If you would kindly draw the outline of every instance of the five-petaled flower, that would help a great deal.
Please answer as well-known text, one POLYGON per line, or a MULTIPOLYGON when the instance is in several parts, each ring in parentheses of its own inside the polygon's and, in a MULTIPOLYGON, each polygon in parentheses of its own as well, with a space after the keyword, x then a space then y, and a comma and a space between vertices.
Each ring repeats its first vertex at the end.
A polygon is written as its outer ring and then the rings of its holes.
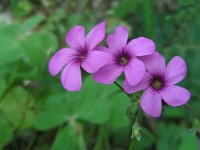
POLYGON ((161 115, 162 107, 162 103, 161 99, 163 99, 168 105, 173 106, 173 107, 182 105, 186 103, 187 103, 190 98, 191 94, 188 90, 182 87, 175 85, 177 83, 185 78, 187 71, 186 65, 184 61, 181 57, 177 56, 172 59, 166 67, 165 65, 165 61, 164 57, 157 52, 149 56, 145 56, 140 59, 145 63, 147 70, 141 82, 135 86, 131 86, 126 79, 124 82, 124 90, 128 93, 134 93, 141 90, 145 90, 142 96, 141 95, 140 105, 144 112, 153 117, 158 117, 161 115))
POLYGON ((128 83, 133 86, 139 83, 143 77, 143 76, 145 72, 145 66, 143 62, 136 57, 141 56, 149 55, 155 52, 155 45, 153 41, 144 37, 140 37, 132 40, 127 44, 128 36, 128 31, 125 27, 121 26, 120 26, 115 29, 115 30, 113 34, 108 35, 106 40, 108 45, 108 48, 103 46, 98 47, 99 50, 105 52, 110 55, 112 59, 104 66, 95 73, 94 74, 94 80, 105 84, 112 84, 121 74, 123 71, 125 74, 125 76, 128 83))
POLYGON ((106 84, 112 84, 124 71, 125 75, 124 86, 124 91, 128 93, 134 93, 144 89, 143 95, 141 96, 140 105, 144 112, 153 117, 158 117, 161 115, 162 107, 162 99, 171 106, 175 107, 187 103, 191 96, 191 93, 185 88, 175 85, 177 83, 185 78, 187 71, 186 65, 184 61, 181 57, 177 56, 172 59, 166 67, 164 57, 157 52, 155 52, 156 47, 153 41, 144 37, 139 37, 134 39, 127 43, 128 37, 128 31, 123 25, 116 28, 113 34, 108 35, 106 40, 108 47, 97 45, 102 42, 105 36, 105 22, 101 22, 96 26, 85 36, 84 26, 76 26, 70 29, 66 36, 66 42, 69 46, 69 48, 62 48, 49 60, 49 71, 52 76, 56 75, 63 69, 61 76, 61 81, 64 88, 70 91, 79 91, 82 85, 81 66, 87 73, 94 73, 94 80, 106 84))
POLYGON ((69 46, 69 48, 63 48, 61 49, 50 59, 49 64, 49 71, 52 76, 56 75, 63 69, 61 76, 61 81, 64 88, 70 91, 79 91, 81 88, 82 84, 82 80, 80 67, 81 67, 86 71, 89 73, 93 73, 95 72, 100 68, 109 62, 111 58, 110 57, 107 53, 96 50, 95 49, 96 46, 104 39, 105 35, 105 22, 102 22, 96 26, 88 33, 86 37, 85 36, 85 31, 84 27, 80 26, 76 26, 70 29, 66 36, 66 42, 69 46))

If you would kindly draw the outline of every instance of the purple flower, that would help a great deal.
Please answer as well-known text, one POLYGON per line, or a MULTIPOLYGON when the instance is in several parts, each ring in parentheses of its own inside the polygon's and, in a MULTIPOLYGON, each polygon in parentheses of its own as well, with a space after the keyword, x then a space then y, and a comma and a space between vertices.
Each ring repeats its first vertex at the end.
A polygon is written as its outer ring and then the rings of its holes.
POLYGON ((69 48, 63 48, 61 49, 50 59, 49 64, 49 71, 52 76, 56 75, 63 69, 61 76, 61 81, 63 86, 66 90, 73 91, 78 91, 81 89, 82 83, 81 71, 80 67, 81 67, 86 71, 89 73, 93 73, 110 61, 110 57, 107 53, 96 50, 95 49, 96 46, 104 39, 105 35, 105 22, 102 22, 96 26, 88 33, 86 37, 85 36, 85 31, 84 27, 80 26, 76 26, 70 29, 66 36, 66 42, 69 46, 69 48))
POLYGON ((108 48, 103 46, 98 47, 99 50, 107 52, 112 58, 108 63, 95 73, 94 74, 94 80, 106 84, 112 84, 121 74, 123 71, 125 74, 125 76, 129 84, 133 86, 140 82, 145 72, 145 66, 143 62, 137 58, 137 56, 141 56, 148 55, 152 54, 155 50, 155 45, 153 41, 144 37, 140 37, 132 40, 127 44, 128 36, 128 32, 126 28, 122 26, 118 26, 120 27, 117 27, 114 33, 109 35, 108 36, 106 40, 108 45, 108 48))
POLYGON ((187 70, 186 65, 184 61, 181 57, 177 56, 172 59, 166 67, 165 64, 165 60, 163 56, 156 52, 156 53, 153 54, 149 56, 145 56, 140 59, 145 63, 147 70, 141 82, 135 86, 130 86, 127 81, 126 79, 124 82, 124 90, 128 93, 133 93, 141 90, 145 90, 141 98, 140 105, 144 112, 153 117, 159 117, 161 114, 162 107, 162 103, 161 99, 162 99, 169 105, 174 107, 182 105, 186 103, 190 99, 191 93, 186 89, 182 87, 175 85, 177 83, 185 78, 187 70))

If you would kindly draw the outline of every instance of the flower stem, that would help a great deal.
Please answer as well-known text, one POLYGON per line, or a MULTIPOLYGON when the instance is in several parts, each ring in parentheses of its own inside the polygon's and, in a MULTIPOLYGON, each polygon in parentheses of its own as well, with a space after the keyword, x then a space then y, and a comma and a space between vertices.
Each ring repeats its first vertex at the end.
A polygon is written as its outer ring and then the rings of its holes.
POLYGON ((130 94, 126 93, 121 85, 115 81, 113 82, 124 92, 127 96, 132 98, 132 94, 130 94))
MULTIPOLYGON (((143 115, 143 113, 141 109, 139 107, 139 109, 136 116, 135 121, 134 120, 133 124, 140 123, 142 119, 143 115)), ((134 95, 126 93, 121 85, 115 81, 114 82, 128 97, 129 97, 131 101, 132 104, 133 102, 132 100, 133 96, 134 95)), ((129 149, 127 150, 134 150, 134 146, 136 138, 137 137, 133 137, 132 139, 131 137, 131 143, 130 141, 129 149)), ((127 113, 128 117, 131 118, 129 115, 129 113, 127 113)), ((130 109, 129 107, 128 109, 130 109)))
POLYGON ((142 108, 139 108, 135 121, 135 123, 141 123, 143 117, 143 113, 141 109, 142 108))
POLYGON ((133 138, 132 137, 131 142, 129 146, 129 149, 127 150, 134 150, 134 148, 135 138, 133 138))
POLYGON ((141 109, 139 108, 135 121, 133 123, 132 130, 131 141, 129 146, 129 150, 134 150, 134 144, 137 138, 138 141, 140 141, 141 135, 141 128, 139 124, 141 122, 143 115, 143 113, 141 109))
POLYGON ((196 118, 200 118, 196 111, 187 103, 185 105, 192 113, 195 119, 196 118))

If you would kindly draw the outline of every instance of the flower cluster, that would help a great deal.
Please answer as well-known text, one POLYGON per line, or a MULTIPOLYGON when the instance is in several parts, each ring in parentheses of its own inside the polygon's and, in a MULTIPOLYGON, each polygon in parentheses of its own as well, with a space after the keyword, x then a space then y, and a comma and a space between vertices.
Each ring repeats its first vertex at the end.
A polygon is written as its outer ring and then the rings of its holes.
POLYGON ((105 84, 111 84, 123 73, 125 74, 125 78, 123 86, 125 93, 134 93, 143 90, 145 91, 141 97, 140 104, 144 112, 153 117, 159 117, 162 109, 162 103, 161 99, 168 104, 173 107, 185 104, 189 100, 191 95, 189 91, 181 86, 174 85, 185 78, 187 70, 185 62, 181 57, 177 56, 172 59, 167 66, 166 66, 164 57, 156 51, 155 43, 150 39, 144 37, 140 37, 133 39, 128 43, 128 30, 123 26, 118 26, 112 34, 108 35, 106 39, 107 47, 99 45, 105 38, 105 22, 101 22, 96 26, 85 36, 85 29, 81 26, 76 26, 70 29, 66 36, 66 42, 69 47, 60 49, 49 61, 49 71, 52 76, 57 75, 62 69, 61 77, 61 81, 64 88, 69 91, 79 91, 82 85, 81 68, 82 68, 89 73, 93 73, 93 77, 95 81, 105 84))

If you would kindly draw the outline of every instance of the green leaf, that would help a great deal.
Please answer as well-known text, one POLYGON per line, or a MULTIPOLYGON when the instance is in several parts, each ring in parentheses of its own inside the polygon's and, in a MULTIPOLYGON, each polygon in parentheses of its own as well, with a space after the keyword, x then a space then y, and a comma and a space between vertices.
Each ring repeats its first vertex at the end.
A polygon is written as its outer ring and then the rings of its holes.
POLYGON ((139 150, 147 150, 151 149, 151 148, 153 144, 154 143, 145 136, 143 134, 142 137, 140 141, 136 140, 134 144, 134 149, 139 150))
MULTIPOLYGON (((42 21, 44 20, 44 16, 40 14, 38 14, 26 20, 25 22, 21 23, 14 23, 9 25, 7 24, 0 24, 0 61, 0 65, 2 65, 9 62, 14 61, 20 58, 21 57, 23 52, 21 47, 20 44, 21 40, 25 38, 26 37, 28 32, 30 33, 31 29, 37 25, 42 21)), ((54 36, 53 38, 51 33, 50 37, 49 37, 46 39, 51 41, 46 41, 43 39, 44 40, 39 42, 44 42, 41 44, 47 44, 51 43, 55 48, 57 46, 57 42, 54 36)), ((48 35, 45 36, 49 36, 49 33, 48 35)), ((39 41, 41 39, 40 37, 39 41)), ((26 43, 29 44, 31 43, 26 43)), ((50 45, 45 45, 48 46, 50 45)), ((36 48, 38 47, 33 47, 36 48)))
POLYGON ((31 2, 24 0, 19 1, 17 0, 11 0, 11 10, 14 16, 19 17, 27 16, 31 11, 33 8, 31 2))
POLYGON ((185 115, 185 108, 183 107, 178 107, 172 108, 174 107, 165 106, 164 109, 165 110, 163 114, 165 117, 170 118, 180 118, 185 117, 186 113, 185 115))
POLYGON ((51 150, 78 150, 78 136, 77 132, 76 125, 75 123, 72 123, 67 126, 63 128, 61 128, 57 134, 55 139, 51 148, 51 150))
POLYGON ((192 134, 194 133, 190 132, 186 134, 184 138, 181 142, 179 146, 178 150, 198 150, 198 142, 196 136, 192 134))
POLYGON ((34 103, 33 99, 26 90, 20 87, 17 87, 15 88, 7 94, 0 104, 0 110, 4 112, 5 115, 13 125, 17 128, 27 128, 31 126, 34 118, 33 111, 30 110, 34 103))
POLYGON ((149 0, 147 0, 143 2, 144 19, 144 25, 146 32, 149 37, 152 37, 153 33, 153 19, 152 19, 154 14, 153 1, 149 0))
POLYGON ((16 29, 11 27, 13 26, 9 25, 0 25, 0 44, 1 42, 0 47, 0 65, 2 65, 8 62, 13 61, 19 58, 21 54, 21 50, 19 48, 19 43, 17 39, 17 34, 14 30, 16 29))
POLYGON ((24 113, 25 114, 21 117, 24 117, 20 119, 24 119, 23 120, 20 125, 19 128, 22 129, 26 129, 32 127, 35 119, 35 112, 31 110, 25 110, 24 113))
POLYGON ((108 138, 108 133, 104 126, 99 126, 98 130, 96 134, 95 146, 94 146, 93 150, 102 150, 106 149, 104 150, 109 150, 111 149, 108 141, 109 139, 108 140, 109 136, 108 138))
POLYGON ((2 79, 0 79, 0 98, 4 92, 5 91, 7 86, 5 81, 2 79))
POLYGON ((138 0, 132 1, 134 0, 124 0, 121 2, 119 2, 117 6, 113 9, 114 13, 114 16, 118 16, 116 17, 121 18, 125 16, 131 12, 133 12, 138 5, 139 0, 138 2, 138 0))
POLYGON ((37 14, 29 18, 22 23, 20 27, 22 29, 20 30, 22 34, 23 33, 31 32, 31 30, 45 19, 45 16, 42 14, 37 14))
POLYGON ((62 124, 63 123, 69 119, 70 115, 72 116, 71 111, 73 110, 73 106, 71 102, 70 104, 70 100, 67 94, 57 94, 59 95, 50 96, 47 100, 45 106, 43 106, 42 111, 41 109, 36 117, 35 123, 35 127, 40 130, 47 130, 62 124))
POLYGON ((82 90, 79 92, 74 93, 70 92, 66 92, 66 94, 59 94, 54 96, 50 96, 46 102, 46 103, 43 109, 37 116, 36 120, 35 125, 36 128, 42 130, 46 130, 57 126, 60 125, 66 121, 68 121, 76 119, 84 120, 93 123, 102 123, 106 122, 109 118, 110 114, 110 105, 108 96, 109 92, 108 87, 104 85, 100 84, 94 82, 91 77, 84 79, 82 90))
MULTIPOLYGON (((80 100, 76 105, 76 109, 75 111, 77 115, 77 118, 80 119, 95 123, 104 123, 108 118, 110 114, 109 107, 110 109, 110 105, 108 97, 108 93, 105 93, 109 91, 108 87, 111 88, 108 86, 107 88, 106 86, 99 83, 96 83, 91 77, 87 77, 89 78, 86 78, 83 86, 82 89, 79 94, 80 94, 80 100), (91 89, 96 89, 94 90, 91 89)), ((72 96, 77 95, 76 93, 71 93, 72 96)))
POLYGON ((144 127, 142 127, 141 131, 142 135, 141 135, 142 137, 140 141, 137 141, 137 139, 134 145, 134 148, 138 150, 143 150, 150 149, 151 145, 152 146, 156 139, 152 133, 147 129, 144 127))
POLYGON ((0 59, 1 61, 0 60, 0 65, 2 65, 9 62, 14 61, 20 58, 21 56, 21 50, 19 49, 8 49, 4 51, 4 50, 1 51, 0 49, 0 59))
POLYGON ((5 51, 9 49, 14 49, 18 47, 19 46, 18 42, 14 41, 17 39, 17 33, 14 31, 16 30, 13 25, 4 24, 0 24, 0 44, 1 42, 0 47, 0 54, 3 51, 5 51), (12 41, 12 45, 11 43, 12 41))
POLYGON ((110 124, 111 126, 122 127, 129 127, 127 126, 131 123, 130 122, 126 113, 127 113, 127 109, 129 105, 130 102, 126 95, 123 93, 118 93, 110 97, 111 109, 110 107, 111 112, 110 119, 109 117, 108 124, 110 124))
POLYGON ((193 122, 193 130, 200 132, 200 120, 198 119, 194 119, 193 122))
POLYGON ((87 150, 87 148, 86 143, 84 139, 83 134, 78 134, 78 145, 80 150, 87 150))
POLYGON ((38 33, 34 33, 24 39, 24 41, 22 41, 21 46, 24 52, 27 57, 27 60, 31 65, 36 66, 40 66, 45 63, 45 58, 47 58, 48 54, 52 51, 53 51, 57 50, 58 44, 58 42, 54 34, 49 32, 36 32, 38 33))
POLYGON ((185 138, 187 134, 185 133, 188 133, 188 129, 186 129, 171 123, 172 124, 165 124, 164 122, 160 122, 157 127, 156 129, 156 133, 158 136, 158 140, 156 144, 156 149, 161 150, 168 150, 170 149, 175 150, 175 149, 177 150, 180 144, 179 142, 184 138, 185 138))
POLYGON ((0 149, 2 148, 12 139, 13 135, 12 131, 12 127, 8 122, 5 117, 1 114, 0 115, 0 149))

